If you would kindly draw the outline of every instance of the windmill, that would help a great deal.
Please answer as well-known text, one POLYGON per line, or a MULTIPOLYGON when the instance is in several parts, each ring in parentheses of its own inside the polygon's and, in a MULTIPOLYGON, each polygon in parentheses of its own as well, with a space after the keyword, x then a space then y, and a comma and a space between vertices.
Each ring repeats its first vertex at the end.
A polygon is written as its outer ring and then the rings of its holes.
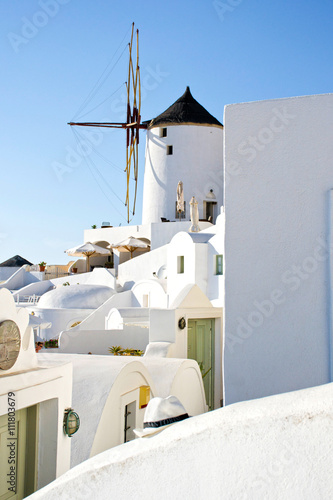
POLYGON ((126 84, 127 92, 127 105, 126 122, 106 122, 102 123, 94 122, 68 122, 70 126, 98 127, 111 128, 120 128, 126 130, 126 169, 125 167, 127 187, 125 204, 127 208, 127 222, 130 223, 130 183, 131 173, 133 173, 135 184, 133 200, 133 208, 132 213, 135 214, 136 198, 137 194, 138 172, 138 156, 139 134, 139 129, 146 129, 147 125, 141 123, 141 89, 139 59, 139 29, 136 30, 136 48, 135 69, 134 66, 132 53, 133 51, 134 21, 132 27, 131 37, 129 45, 129 56, 128 79, 126 84))

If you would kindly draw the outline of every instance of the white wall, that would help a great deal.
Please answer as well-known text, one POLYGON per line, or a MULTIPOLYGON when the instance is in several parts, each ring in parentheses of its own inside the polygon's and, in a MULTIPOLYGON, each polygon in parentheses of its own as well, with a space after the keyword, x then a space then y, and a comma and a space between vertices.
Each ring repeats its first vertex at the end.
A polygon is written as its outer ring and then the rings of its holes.
POLYGON ((221 127, 190 125, 167 126, 167 138, 159 137, 160 127, 154 127, 147 132, 144 183, 142 220, 143 224, 159 222, 162 216, 172 221, 176 220, 175 213, 175 204, 177 197, 177 187, 178 181, 182 181, 184 186, 184 199, 186 203, 186 219, 189 220, 190 213, 189 208, 189 201, 194 195, 199 203, 199 216, 203 219, 203 201, 212 188, 217 200, 216 215, 222 203, 223 193, 222 171, 223 161, 223 131, 221 127), (166 155, 166 145, 173 145, 173 155, 166 155))
POLYGON ((58 338, 60 333, 64 330, 69 329, 71 325, 78 321, 81 321, 89 315, 94 309, 57 309, 39 308, 38 304, 35 306, 27 307, 28 313, 32 312, 44 322, 52 322, 52 327, 45 329, 40 329, 39 337, 46 340, 58 338))
POLYGON ((109 348, 116 345, 125 348, 130 348, 144 350, 149 342, 149 329, 138 326, 128 326, 122 330, 101 330, 65 331, 60 334, 60 346, 59 353, 69 353, 88 354, 88 353, 105 355, 109 353, 109 348))
POLYGON ((333 219, 330 207, 330 193, 333 186, 332 168, 333 148, 333 95, 329 94, 242 104, 227 106, 225 112, 225 210, 226 224, 225 249, 225 394, 227 403, 278 393, 325 383, 330 380, 330 336, 330 304, 332 300, 329 278, 330 270, 330 234, 333 219))
POLYGON ((119 500, 134 498, 138 500, 153 499, 168 500, 172 498, 238 500, 265 499, 273 500, 328 499, 333 496, 332 455, 332 443, 328 437, 332 431, 332 406, 333 388, 332 384, 291 394, 286 394, 256 401, 244 402, 191 418, 175 424, 150 439, 138 439, 123 446, 111 449, 71 470, 51 485, 34 495, 31 500, 43 499, 54 500, 61 498, 79 498, 83 500, 94 498, 108 498, 111 492, 119 500))
POLYGON ((10 269, 16 272, 11 273, 7 280, 3 283, 0 284, 0 288, 6 288, 10 290, 17 290, 25 286, 35 282, 39 282, 39 279, 33 274, 37 273, 31 273, 27 271, 23 266, 19 268, 2 268, 5 269, 10 269))
POLYGON ((167 249, 165 245, 161 247, 144 254, 136 256, 130 260, 119 265, 118 270, 118 281, 121 286, 127 283, 130 285, 140 280, 153 278, 153 272, 157 273, 162 266, 166 264, 167 258, 167 249))
MULTIPOLYGON (((188 232, 191 225, 190 221, 186 220, 181 222, 178 221, 170 223, 151 223, 151 248, 154 249, 166 244, 170 242, 173 236, 181 231, 188 232)), ((215 227, 209 222, 204 221, 200 221, 199 224, 200 231, 215 227)))
MULTIPOLYGON (((206 295, 215 307, 223 307, 224 301, 224 275, 216 275, 216 255, 223 255, 224 260, 224 246, 225 224, 225 215, 222 206, 222 211, 217 220, 215 228, 216 234, 208 241, 208 252, 207 275, 208 278, 206 295)), ((224 268, 224 261, 223 266, 224 268)))
POLYGON ((167 272, 168 278, 167 283, 170 300, 170 304, 184 287, 188 284, 197 284, 206 295, 208 282, 208 242, 212 235, 208 233, 190 233, 181 232, 175 235, 168 246, 167 272), (178 257, 184 256, 184 273, 178 273, 178 257))
POLYGON ((6 280, 13 275, 16 271, 20 269, 20 267, 0 267, 0 281, 4 281, 6 280))
POLYGON ((111 297, 103 304, 97 309, 92 312, 78 325, 71 330, 71 332, 75 331, 77 332, 83 330, 100 330, 105 328, 105 321, 106 317, 111 309, 115 307, 131 307, 133 304, 133 295, 131 291, 127 291, 116 294, 111 297))
MULTIPOLYGON (((13 408, 17 411, 33 406, 37 406, 36 417, 37 434, 39 434, 36 464, 37 472, 37 487, 42 487, 66 471, 70 464, 70 442, 63 432, 63 423, 64 409, 71 406, 72 382, 72 368, 69 363, 65 364, 57 361, 51 366, 46 363, 42 364, 36 353, 32 329, 28 326, 29 318, 27 311, 22 308, 17 308, 11 293, 7 290, 0 290, 0 322, 8 320, 14 321, 19 329, 21 342, 18 358, 12 367, 6 370, 2 369, 0 373, 0 415, 8 415, 8 393, 15 393, 10 395, 16 403, 13 408)), ((7 464, 7 459, 1 463, 7 464)))
POLYGON ((132 289, 133 296, 136 298, 140 307, 167 307, 167 296, 166 292, 167 284, 165 279, 159 280, 156 278, 152 278, 154 279, 149 279, 140 281, 135 284, 132 289), (146 305, 145 300, 148 300, 146 305))

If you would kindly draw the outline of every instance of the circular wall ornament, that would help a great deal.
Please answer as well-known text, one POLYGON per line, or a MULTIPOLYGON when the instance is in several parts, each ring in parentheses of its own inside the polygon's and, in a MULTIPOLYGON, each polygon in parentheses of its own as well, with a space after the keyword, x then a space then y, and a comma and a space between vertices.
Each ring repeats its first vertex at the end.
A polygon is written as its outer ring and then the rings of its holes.
POLYGON ((21 341, 20 331, 19 328, 15 322, 10 320, 5 320, 0 323, 0 370, 7 370, 11 368, 15 363, 18 357, 20 351, 21 341))
POLYGON ((179 319, 178 325, 181 330, 185 328, 186 326, 186 321, 184 317, 183 317, 179 319))

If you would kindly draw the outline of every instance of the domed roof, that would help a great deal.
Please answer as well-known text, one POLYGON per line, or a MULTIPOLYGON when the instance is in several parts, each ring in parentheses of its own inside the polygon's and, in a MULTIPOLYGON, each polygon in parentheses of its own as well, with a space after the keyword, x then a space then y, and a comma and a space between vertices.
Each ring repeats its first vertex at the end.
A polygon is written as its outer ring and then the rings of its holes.
POLYGON ((115 293, 110 287, 99 285, 78 284, 80 285, 60 286, 42 295, 38 303, 38 308, 53 309, 57 308, 72 309, 96 309, 115 293))
POLYGON ((187 87, 185 93, 173 104, 165 111, 161 114, 147 123, 149 129, 156 126, 184 124, 193 125, 191 124, 200 125, 206 125, 222 127, 224 126, 201 105, 194 99, 190 91, 189 87, 187 87))

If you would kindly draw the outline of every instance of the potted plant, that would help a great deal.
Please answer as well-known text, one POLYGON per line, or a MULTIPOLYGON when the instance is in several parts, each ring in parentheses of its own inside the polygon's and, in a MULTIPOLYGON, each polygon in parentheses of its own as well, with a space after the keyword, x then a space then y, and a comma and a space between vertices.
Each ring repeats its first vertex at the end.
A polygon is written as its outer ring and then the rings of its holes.
POLYGON ((40 272, 44 272, 45 271, 46 263, 47 262, 42 261, 38 264, 39 266, 39 268, 40 272))
POLYGON ((96 226, 95 224, 91 226, 92 229, 96 229, 97 228, 97 224, 96 226))
POLYGON ((76 264, 74 264, 73 268, 72 266, 72 271, 73 273, 77 273, 78 269, 76 266, 76 264))

